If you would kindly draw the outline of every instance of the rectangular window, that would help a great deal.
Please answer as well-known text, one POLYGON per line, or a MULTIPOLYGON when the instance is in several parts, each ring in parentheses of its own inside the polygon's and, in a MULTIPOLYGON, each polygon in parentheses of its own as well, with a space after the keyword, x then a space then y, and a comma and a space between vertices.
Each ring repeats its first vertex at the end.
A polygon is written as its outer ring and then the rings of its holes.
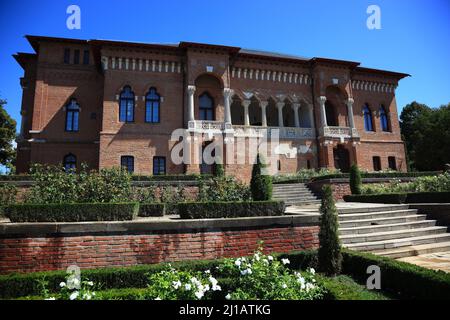
POLYGON ((374 171, 381 171, 381 161, 379 156, 374 156, 373 159, 373 167, 374 171))
POLYGON ((74 62, 72 63, 76 64, 79 64, 80 58, 80 50, 74 50, 74 62))
POLYGON ((166 174, 166 159, 167 158, 158 156, 153 158, 153 175, 162 175, 166 174))
POLYGON ((64 51, 64 62, 65 64, 69 64, 70 62, 70 50, 69 48, 65 48, 64 51))
POLYGON ((133 173, 134 171, 134 157, 132 156, 122 156, 121 159, 121 167, 128 171, 129 173, 133 173))
POLYGON ((89 63, 89 57, 90 55, 89 50, 84 50, 83 57, 83 63, 84 65, 88 65, 89 63))
POLYGON ((393 170, 397 170, 396 163, 396 158, 392 156, 391 156, 389 157, 388 158, 388 162, 389 168, 393 170))

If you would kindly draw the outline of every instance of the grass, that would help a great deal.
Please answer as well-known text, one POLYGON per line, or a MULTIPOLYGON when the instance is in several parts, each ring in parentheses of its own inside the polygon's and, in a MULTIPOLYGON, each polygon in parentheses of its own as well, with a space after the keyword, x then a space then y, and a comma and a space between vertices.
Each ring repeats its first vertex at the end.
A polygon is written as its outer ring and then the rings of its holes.
POLYGON ((394 298, 390 295, 389 295, 382 291, 376 290, 368 290, 365 286, 358 283, 352 278, 346 275, 339 275, 335 277, 326 277, 322 275, 318 275, 317 278, 318 283, 322 284, 326 288, 329 293, 328 297, 325 299, 336 300, 390 300, 394 298))

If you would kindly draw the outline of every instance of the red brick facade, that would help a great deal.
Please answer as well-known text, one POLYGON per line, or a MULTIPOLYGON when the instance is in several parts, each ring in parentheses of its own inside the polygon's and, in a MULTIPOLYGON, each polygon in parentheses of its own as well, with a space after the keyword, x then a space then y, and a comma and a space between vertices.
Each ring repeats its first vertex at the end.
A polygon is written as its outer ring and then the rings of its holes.
POLYGON ((257 247, 260 241, 264 241, 264 250, 269 253, 278 252, 286 252, 318 248, 318 226, 287 226, 285 227, 273 227, 246 229, 191 232, 184 231, 176 232, 158 232, 136 235, 132 234, 118 235, 86 235, 80 236, 21 238, 0 238, 0 274, 15 272, 28 272, 65 269, 71 265, 76 265, 82 268, 96 268, 116 266, 130 266, 140 264, 148 264, 174 261, 245 256, 252 254, 257 247))
MULTIPOLYGON (((166 157, 166 174, 201 172, 198 164, 176 164, 171 161, 171 151, 178 141, 170 141, 170 136, 176 128, 189 128, 189 132, 228 134, 228 142, 235 142, 240 136, 247 140, 263 128, 280 128, 280 141, 282 149, 296 148, 294 154, 281 153, 277 168, 279 173, 291 173, 303 168, 338 167, 345 171, 352 162, 369 171, 374 169, 373 157, 380 157, 381 170, 389 167, 388 157, 393 157, 397 170, 406 171, 404 146, 401 140, 395 97, 395 89, 399 80, 407 75, 393 72, 363 68, 354 62, 318 58, 308 59, 231 47, 181 42, 176 45, 157 45, 109 41, 68 39, 27 36, 36 53, 32 54, 18 53, 15 57, 25 71, 21 83, 23 88, 22 111, 22 127, 18 145, 17 172, 26 172, 32 163, 62 163, 67 154, 75 155, 77 167, 83 162, 94 168, 120 166, 122 156, 134 156, 134 172, 140 174, 153 174, 153 157, 166 157), (129 86, 134 94, 134 116, 131 122, 120 121, 120 95, 125 86, 129 86), (146 96, 150 88, 155 88, 159 97, 159 123, 145 123, 146 96), (79 105, 79 131, 66 132, 67 106, 73 98, 79 105), (213 104, 212 117, 201 122, 200 98, 207 94, 213 104), (370 110, 373 130, 367 131, 364 124, 363 108, 366 104, 370 110), (387 128, 381 128, 382 105, 387 115, 387 128), (79 63, 74 63, 74 55, 79 55, 79 63)), ((252 158, 242 164, 225 163, 226 170, 244 180, 249 180, 252 158)), ((232 150, 235 155, 244 150, 232 150)), ((195 153, 191 146, 190 154, 195 153)))

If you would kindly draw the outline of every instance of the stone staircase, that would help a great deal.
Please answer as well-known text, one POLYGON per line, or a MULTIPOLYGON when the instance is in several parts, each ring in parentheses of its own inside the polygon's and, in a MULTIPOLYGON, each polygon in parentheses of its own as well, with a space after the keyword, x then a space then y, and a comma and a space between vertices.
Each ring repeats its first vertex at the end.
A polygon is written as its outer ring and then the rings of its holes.
POLYGON ((447 227, 443 226, 437 226, 435 220, 428 220, 425 215, 418 213, 417 209, 409 209, 409 205, 386 205, 382 206, 371 206, 355 208, 342 208, 338 209, 340 226, 340 238, 343 246, 352 250, 370 252, 378 255, 387 256, 393 258, 399 258, 437 252, 450 251, 450 233, 447 233, 447 227))
POLYGON ((273 184, 273 200, 281 200, 285 202, 285 204, 289 206, 294 205, 299 205, 320 204, 320 201, 316 195, 312 193, 304 183, 295 183, 291 184, 273 184))

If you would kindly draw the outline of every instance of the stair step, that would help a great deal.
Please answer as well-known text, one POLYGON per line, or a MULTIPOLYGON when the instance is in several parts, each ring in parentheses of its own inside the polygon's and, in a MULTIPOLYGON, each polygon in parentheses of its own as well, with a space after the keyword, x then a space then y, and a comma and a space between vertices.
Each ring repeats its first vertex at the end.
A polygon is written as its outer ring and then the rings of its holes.
POLYGON ((298 196, 281 197, 274 197, 276 196, 272 197, 275 199, 290 200, 299 200, 297 199, 304 200, 317 200, 317 198, 313 196, 302 196, 296 197, 298 196))
POLYGON ((377 250, 389 249, 426 244, 444 242, 450 241, 450 233, 441 233, 439 234, 435 234, 420 236, 406 238, 385 240, 383 241, 375 241, 349 244, 345 244, 344 247, 354 250, 361 251, 369 251, 369 252, 377 250))
POLYGON ((415 229, 425 227, 432 227, 436 225, 436 220, 425 220, 421 221, 417 221, 397 223, 377 225, 362 226, 354 227, 349 227, 339 228, 340 235, 363 234, 391 231, 415 229))
POLYGON ((297 192, 283 193, 273 192, 272 194, 275 196, 283 197, 284 196, 305 196, 314 195, 310 192, 297 192))
POLYGON ((385 217, 369 219, 357 220, 340 221, 339 225, 342 228, 360 227, 365 226, 371 226, 389 224, 402 223, 418 221, 422 221, 426 219, 426 215, 416 214, 412 214, 414 215, 409 215, 397 217, 385 217))
POLYGON ((417 209, 404 209, 406 210, 384 211, 372 212, 362 213, 340 214, 339 215, 339 221, 360 220, 371 219, 385 217, 393 217, 404 216, 413 214, 417 213, 417 209))
POLYGON ((398 230, 394 231, 378 232, 363 234, 342 235, 340 238, 343 244, 358 243, 367 242, 380 241, 394 239, 408 238, 412 237, 428 235, 433 234, 446 233, 448 227, 438 227, 429 227, 416 229, 398 230))
POLYGON ((309 204, 319 204, 322 202, 319 200, 308 200, 304 201, 285 201, 285 204, 288 205, 292 205, 299 206, 309 204))
POLYGON ((450 251, 450 241, 445 242, 441 242, 428 244, 417 245, 411 246, 407 246, 395 249, 389 249, 374 251, 371 253, 378 255, 384 256, 395 259, 400 258, 413 256, 431 253, 442 252, 450 251))
POLYGON ((404 210, 409 209, 409 205, 405 204, 407 205, 393 205, 371 206, 364 207, 350 208, 338 208, 338 213, 341 214, 350 214, 365 213, 372 212, 391 211, 404 210))

